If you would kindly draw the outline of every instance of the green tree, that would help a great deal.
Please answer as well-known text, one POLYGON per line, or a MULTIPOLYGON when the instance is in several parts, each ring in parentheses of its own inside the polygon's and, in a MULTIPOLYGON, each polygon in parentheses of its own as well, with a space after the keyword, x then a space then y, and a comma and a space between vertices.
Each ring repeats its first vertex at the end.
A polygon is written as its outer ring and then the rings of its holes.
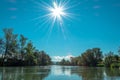
POLYGON ((20 41, 19 39, 20 43, 20 52, 21 54, 24 53, 26 52, 23 50, 25 50, 25 46, 26 44, 27 38, 26 38, 22 35, 20 35, 20 41))
POLYGON ((119 56, 118 55, 114 55, 114 60, 117 64, 119 60, 119 56))
POLYGON ((60 65, 66 65, 66 60, 64 59, 62 59, 60 63, 60 65))
POLYGON ((18 36, 18 35, 13 33, 13 29, 9 28, 4 28, 6 29, 3 29, 4 34, 4 38, 2 38, 4 39, 0 38, 0 54, 4 54, 0 57, 0 66, 24 66, 39 65, 46 65, 51 64, 51 60, 50 56, 43 51, 38 51, 36 52, 32 42, 31 41, 27 43, 27 38, 26 38, 22 35, 21 34, 19 39, 18 36))
POLYGON ((4 50, 5 46, 4 48, 4 42, 2 38, 0 38, 0 54, 2 54, 3 56, 4 50))
POLYGON ((97 66, 97 64, 101 61, 103 56, 102 55, 102 51, 101 53, 100 48, 92 48, 94 49, 89 49, 81 55, 81 61, 82 65, 87 66, 97 66))
POLYGON ((28 42, 26 47, 25 48, 26 52, 26 56, 25 59, 27 63, 26 64, 30 65, 34 65, 35 63, 35 57, 33 53, 34 53, 35 48, 32 43, 33 42, 28 42))
POLYGON ((24 60, 25 54, 25 47, 27 43, 27 38, 22 35, 20 35, 20 41, 19 39, 20 45, 20 51, 21 55, 20 53, 21 60, 24 60))
POLYGON ((113 52, 110 51, 106 56, 104 60, 104 63, 105 67, 110 67, 113 62, 113 52))
POLYGON ((11 66, 9 65, 13 66, 15 64, 16 66, 17 58, 17 54, 19 50, 18 39, 17 40, 18 35, 13 33, 13 29, 9 28, 7 29, 6 27, 4 30, 3 28, 4 35, 4 39, 3 37, 4 45, 3 43, 4 47, 4 51, 3 60, 3 65, 7 66, 11 66))
POLYGON ((34 56, 35 56, 37 60, 37 64, 40 65, 47 65, 51 64, 51 59, 48 54, 45 53, 45 51, 40 51, 36 50, 34 54, 34 56))
POLYGON ((81 56, 77 56, 79 57, 72 57, 70 61, 71 63, 71 65, 81 65, 81 56))
POLYGON ((6 56, 11 56, 15 54, 16 52, 17 54, 18 46, 17 37, 18 35, 17 34, 13 34, 13 29, 9 29, 5 28, 6 29, 3 29, 5 39, 4 43, 5 41, 5 56, 8 55, 6 56))
POLYGON ((46 65, 51 63, 51 58, 43 51, 40 52, 40 58, 39 56, 41 64, 42 65, 46 65))
POLYGON ((0 56, 1 54, 0 61, 0 65, 3 65, 4 61, 3 57, 4 59, 4 42, 2 38, 0 38, 0 56))

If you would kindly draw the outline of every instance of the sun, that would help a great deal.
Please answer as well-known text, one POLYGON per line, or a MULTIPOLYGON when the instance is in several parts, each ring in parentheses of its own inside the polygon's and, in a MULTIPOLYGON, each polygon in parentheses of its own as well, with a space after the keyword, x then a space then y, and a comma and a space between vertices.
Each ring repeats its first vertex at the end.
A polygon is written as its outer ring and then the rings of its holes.
POLYGON ((48 0, 48 2, 42 1, 39 3, 36 4, 41 5, 40 8, 41 15, 38 17, 34 19, 40 19, 40 17, 42 21, 43 19, 43 24, 47 24, 45 23, 49 24, 49 23, 53 25, 51 25, 52 27, 57 23, 58 24, 59 23, 61 27, 61 24, 63 24, 64 20, 68 20, 68 18, 71 18, 71 13, 67 11, 70 11, 71 6, 70 8, 68 4, 69 2, 69 0, 64 0, 66 1, 60 0, 54 0, 49 2, 48 0), (45 19, 47 20, 44 20, 45 19))
POLYGON ((53 2, 53 6, 48 9, 50 12, 50 16, 56 20, 56 19, 60 21, 62 20, 62 17, 66 15, 65 10, 63 6, 59 5, 55 2, 53 2))
POLYGON ((54 28, 54 30, 60 29, 57 31, 60 31, 64 37, 64 39, 66 39, 65 22, 67 22, 71 20, 73 15, 72 11, 71 11, 73 6, 71 6, 69 5, 70 1, 71 0, 47 0, 49 1, 39 0, 41 1, 35 4, 38 4, 39 8, 40 16, 37 17, 33 20, 40 20, 35 24, 37 25, 41 25, 39 26, 42 30, 44 28, 48 32, 48 36, 50 36, 52 33, 54 28))
POLYGON ((62 29, 59 31, 61 31, 65 39, 66 39, 64 26, 64 22, 67 20, 69 19, 67 18, 71 18, 71 13, 69 12, 70 8, 68 4, 69 2, 69 0, 63 0, 65 1, 61 0, 55 0, 50 3, 52 4, 48 3, 50 4, 47 3, 44 3, 44 7, 43 5, 44 8, 43 9, 45 10, 46 14, 44 14, 44 18, 47 19, 45 21, 46 23, 50 23, 50 28, 49 33, 51 34, 52 31, 54 27, 58 27, 58 29, 62 29))

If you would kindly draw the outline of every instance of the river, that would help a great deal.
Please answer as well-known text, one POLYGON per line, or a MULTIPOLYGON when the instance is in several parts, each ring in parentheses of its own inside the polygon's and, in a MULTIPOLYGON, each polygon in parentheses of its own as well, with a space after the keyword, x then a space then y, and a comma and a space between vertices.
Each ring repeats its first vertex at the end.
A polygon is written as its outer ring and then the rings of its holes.
POLYGON ((54 65, 50 66, 43 66, 27 67, 0 67, 0 80, 120 80, 120 69, 112 69, 101 67, 87 67, 71 66, 61 66, 54 65))

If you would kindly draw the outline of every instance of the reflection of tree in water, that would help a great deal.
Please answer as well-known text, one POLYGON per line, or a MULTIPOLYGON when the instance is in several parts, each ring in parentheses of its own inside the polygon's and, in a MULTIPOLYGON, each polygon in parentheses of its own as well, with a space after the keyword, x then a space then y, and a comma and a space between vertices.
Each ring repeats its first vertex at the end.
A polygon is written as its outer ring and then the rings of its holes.
POLYGON ((63 74, 68 76, 69 75, 70 77, 71 73, 71 68, 73 67, 67 66, 62 66, 61 69, 62 73, 65 73, 63 74))
POLYGON ((102 68, 97 68, 83 67, 77 67, 79 68, 75 68, 71 70, 72 75, 73 74, 76 74, 80 76, 80 78, 81 76, 83 80, 105 80, 103 79, 108 80, 117 80, 115 79, 120 80, 120 70, 118 69, 102 68))
POLYGON ((107 68, 105 70, 107 76, 110 77, 119 77, 120 79, 120 70, 116 68, 117 69, 113 69, 107 68))
POLYGON ((104 78, 103 69, 101 68, 93 68, 85 67, 82 67, 74 69, 70 72, 72 72, 72 74, 76 74, 80 76, 81 78, 82 76, 82 80, 103 80, 104 78))
POLYGON ((20 68, 4 68, 1 70, 0 71, 1 73, 2 71, 2 74, 1 77, 2 75, 1 80, 42 80, 49 75, 50 71, 50 67, 22 67, 20 68))

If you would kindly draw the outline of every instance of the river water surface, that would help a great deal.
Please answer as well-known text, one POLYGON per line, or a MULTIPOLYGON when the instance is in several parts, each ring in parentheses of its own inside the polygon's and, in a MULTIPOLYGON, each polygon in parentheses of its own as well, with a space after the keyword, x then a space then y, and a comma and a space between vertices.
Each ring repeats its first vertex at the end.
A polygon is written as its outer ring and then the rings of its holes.
POLYGON ((0 80, 120 80, 120 69, 110 69, 95 67, 97 68, 90 67, 86 67, 70 66, 58 66, 55 65, 51 66, 43 66, 27 67, 0 67, 0 80))

